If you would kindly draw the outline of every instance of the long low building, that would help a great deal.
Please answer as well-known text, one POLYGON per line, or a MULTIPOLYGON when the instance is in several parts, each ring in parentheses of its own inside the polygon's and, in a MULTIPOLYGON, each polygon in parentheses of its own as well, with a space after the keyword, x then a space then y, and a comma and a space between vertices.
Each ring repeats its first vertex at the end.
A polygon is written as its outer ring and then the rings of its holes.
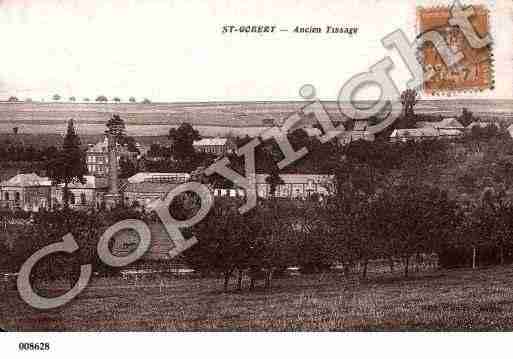
POLYGON ((155 182, 160 183, 183 183, 187 182, 190 178, 190 174, 185 172, 175 173, 148 172, 140 172, 127 179, 129 183, 155 182))
MULTIPOLYGON (((302 199, 310 197, 315 194, 321 196, 329 196, 333 194, 335 190, 335 181, 333 175, 317 174, 281 174, 279 175, 284 184, 278 184, 273 197, 271 190, 271 185, 266 181, 270 174, 256 174, 256 189, 258 197, 263 198, 276 197, 281 198, 302 199)), ((218 188, 213 190, 214 196, 241 197, 246 195, 244 189, 220 189, 218 188)))
POLYGON ((217 137, 213 138, 204 138, 200 140, 193 142, 193 146, 196 151, 206 153, 217 155, 224 155, 222 154, 233 152, 237 150, 237 146, 235 142, 232 138, 222 138, 217 137))
POLYGON ((460 137, 464 135, 462 131, 455 129, 438 129, 431 127, 423 127, 425 128, 402 129, 395 129, 390 136, 390 141, 395 142, 419 141, 424 140, 430 140, 452 139, 460 137))

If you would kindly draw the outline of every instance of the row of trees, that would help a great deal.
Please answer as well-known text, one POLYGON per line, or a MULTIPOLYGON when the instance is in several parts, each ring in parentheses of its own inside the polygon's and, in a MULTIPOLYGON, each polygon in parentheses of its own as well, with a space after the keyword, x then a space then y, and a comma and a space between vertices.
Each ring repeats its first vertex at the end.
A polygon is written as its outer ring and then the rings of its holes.
MULTIPOLYGON (((443 267, 501 264, 513 261, 513 205, 494 193, 488 193, 478 206, 464 206, 450 199, 445 192, 432 187, 422 186, 398 185, 381 194, 369 196, 350 191, 324 202, 314 201, 262 200, 255 209, 242 215, 237 211, 241 204, 238 199, 218 198, 208 216, 191 229, 183 230, 186 236, 195 235, 200 241, 182 255, 182 259, 201 274, 224 278, 224 289, 228 291, 230 280, 236 277, 238 287, 242 289, 244 276, 250 276, 252 289, 257 279, 264 279, 266 287, 271 287, 272 278, 282 274, 287 267, 298 266, 305 273, 331 270, 335 266, 342 267, 347 274, 351 273, 366 277, 369 264, 375 262, 388 263, 392 272, 399 262, 405 276, 409 275, 414 259, 436 254, 443 267)), ((39 248, 59 240, 65 234, 71 231, 81 246, 79 253, 72 256, 62 255, 49 256, 35 274, 56 279, 78 269, 78 263, 92 263, 96 272, 110 272, 96 258, 96 244, 106 227, 122 219, 131 218, 153 221, 150 215, 126 208, 117 208, 112 211, 90 212, 73 211, 67 208, 52 212, 41 212, 32 216, 33 225, 23 227, 15 233, 2 231, 0 246, 8 259, 2 265, 5 269, 14 270, 39 248)), ((186 196, 189 200, 174 201, 169 208, 174 218, 183 219, 191 217, 197 209, 198 203, 186 196)))
POLYGON ((37 148, 31 145, 27 146, 21 143, 10 143, 4 142, 0 147, 0 162, 16 162, 20 161, 29 162, 42 162, 47 161, 55 156, 58 151, 56 147, 52 146, 41 148, 37 148))
MULTIPOLYGON (((107 102, 109 101, 108 97, 102 95, 98 95, 95 100, 97 102, 107 102)), ((62 101, 63 99, 60 94, 55 94, 51 97, 53 101, 62 101)), ((8 102, 20 102, 19 98, 15 96, 11 96, 8 98, 8 102)), ((110 100, 117 103, 122 102, 122 99, 119 97, 114 97, 110 100)), ((76 102, 77 98, 74 96, 70 96, 66 101, 72 102, 76 102)), ((136 98, 132 96, 128 98, 128 102, 133 103, 137 102, 136 98)), ((140 103, 147 104, 151 103, 151 99, 145 98, 140 103)), ((85 97, 81 100, 85 102, 90 102, 92 98, 85 97)), ((28 102, 33 102, 33 98, 27 98, 23 101, 28 102)))
POLYGON ((0 259, 0 268, 4 271, 17 272, 29 257, 38 250, 50 244, 60 241, 65 234, 72 233, 79 246, 79 250, 72 255, 58 253, 44 258, 37 265, 32 274, 33 277, 48 279, 70 278, 70 283, 75 283, 80 270, 80 264, 92 263, 95 272, 110 274, 116 273, 113 269, 102 264, 97 253, 98 240, 107 228, 117 222, 126 219, 145 219, 144 214, 128 208, 117 207, 112 210, 92 211, 75 211, 68 208, 54 211, 42 211, 32 214, 30 220, 32 225, 8 225, 0 234, 0 249, 3 254, 0 259))
POLYGON ((458 207, 441 192, 434 189, 400 187, 382 196, 371 198, 355 195, 345 195, 325 203, 314 201, 299 202, 289 201, 266 201, 245 215, 240 215, 233 203, 218 202, 207 218, 193 230, 200 242, 186 253, 187 262, 200 272, 223 274, 227 290, 229 280, 235 273, 239 273, 239 287, 242 273, 247 273, 253 279, 263 271, 269 287, 273 274, 280 273, 289 266, 299 266, 303 272, 322 271, 339 264, 349 273, 358 263, 362 269, 362 276, 366 277, 368 262, 378 259, 387 259, 392 265, 398 260, 402 261, 406 276, 411 266, 410 259, 416 255, 436 253, 442 250, 447 241, 456 230, 461 218, 458 207))
POLYGON ((195 227, 193 232, 199 240, 198 244, 185 253, 186 260, 193 268, 205 274, 218 274, 224 278, 224 289, 228 290, 231 277, 238 277, 238 287, 242 288, 243 274, 250 275, 252 288, 256 279, 265 278, 266 286, 270 286, 272 277, 283 272, 288 266, 299 266, 303 272, 325 271, 336 266, 342 267, 346 273, 353 273, 356 267, 361 269, 359 275, 366 278, 369 262, 388 263, 392 272, 396 270, 395 266, 398 262, 406 277, 410 274, 413 264, 435 255, 442 267, 471 266, 507 263, 513 261, 513 204, 505 202, 484 202, 470 209, 448 198, 446 193, 435 188, 423 187, 397 186, 383 194, 372 198, 351 194, 346 194, 326 203, 315 202, 271 201, 261 202, 257 208, 245 215, 238 214, 236 203, 219 199, 208 217, 195 227))

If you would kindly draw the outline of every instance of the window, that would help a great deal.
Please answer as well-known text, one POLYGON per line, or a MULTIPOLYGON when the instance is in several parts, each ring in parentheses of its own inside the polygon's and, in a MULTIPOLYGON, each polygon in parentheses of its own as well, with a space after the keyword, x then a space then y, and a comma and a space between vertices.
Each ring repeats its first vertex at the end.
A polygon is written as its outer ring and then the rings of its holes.
POLYGON ((15 202, 20 202, 21 196, 19 192, 16 192, 15 195, 15 202))
POLYGON ((82 205, 86 205, 86 197, 85 193, 81 193, 80 197, 81 199, 81 203, 82 205))
POLYGON ((71 192, 69 192, 69 203, 74 205, 75 203, 75 195, 71 192))
POLYGON ((9 193, 7 192, 5 192, 4 199, 5 197, 5 201, 9 201, 9 193))

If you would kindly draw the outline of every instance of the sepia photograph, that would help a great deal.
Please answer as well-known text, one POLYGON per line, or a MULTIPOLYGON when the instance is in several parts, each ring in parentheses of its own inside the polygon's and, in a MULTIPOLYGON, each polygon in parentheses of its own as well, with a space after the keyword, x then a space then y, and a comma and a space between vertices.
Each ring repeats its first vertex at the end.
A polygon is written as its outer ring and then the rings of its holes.
MULTIPOLYGON (((63 339, 49 334, 90 332, 92 347, 102 331, 120 335, 156 333, 152 340, 165 341, 166 335, 204 332, 275 333, 277 339, 298 331, 306 343, 320 333, 447 333, 490 332, 513 331, 513 131, 513 2, 506 0, 416 0, 285 0, 279 1, 187 0, 1 0, 0 138, 0 328, 17 335, 7 346, 12 353, 56 351, 63 339)), ((256 344, 245 335, 244 346, 256 344)))

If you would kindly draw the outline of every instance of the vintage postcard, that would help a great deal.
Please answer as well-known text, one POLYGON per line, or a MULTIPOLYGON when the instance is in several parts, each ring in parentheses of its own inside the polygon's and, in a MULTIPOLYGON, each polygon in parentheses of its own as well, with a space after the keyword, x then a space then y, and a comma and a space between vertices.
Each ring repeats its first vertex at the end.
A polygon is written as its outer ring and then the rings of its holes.
POLYGON ((142 357, 149 353, 198 357, 212 354, 305 357, 334 355, 342 348, 354 356, 383 356, 385 349, 395 356, 410 356, 422 347, 428 357, 475 356, 474 343, 426 345, 426 338, 444 340, 448 336, 427 335, 417 341, 396 343, 402 336, 311 335, 311 332, 461 332, 461 340, 475 340, 466 331, 513 332, 513 19, 512 0, 416 0, 248 0, 243 3, 233 0, 0 0, 0 14, 0 250, 0 328, 7 332, 0 353, 10 358, 32 352, 57 357, 65 355, 142 357), (289 336, 284 332, 302 332, 305 336, 289 336), (315 340, 334 339, 330 345, 315 340), (206 332, 224 332, 218 338, 206 332))

